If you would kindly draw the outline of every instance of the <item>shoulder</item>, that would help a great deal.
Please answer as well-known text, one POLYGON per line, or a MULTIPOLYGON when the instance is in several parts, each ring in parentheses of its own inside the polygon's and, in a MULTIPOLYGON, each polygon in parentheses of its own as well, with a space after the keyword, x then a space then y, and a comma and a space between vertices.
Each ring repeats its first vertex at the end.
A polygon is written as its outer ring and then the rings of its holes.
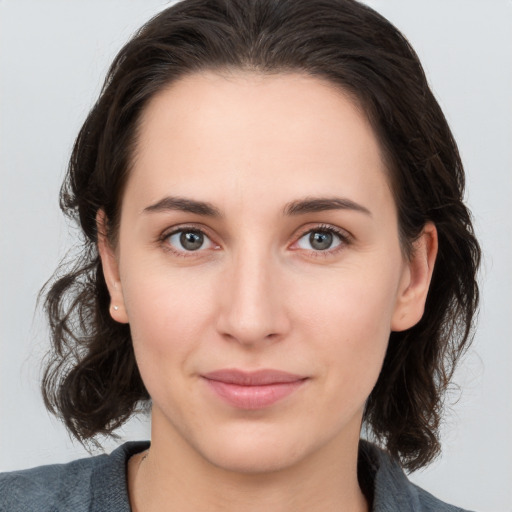
POLYGON ((391 458, 388 453, 374 445, 362 440, 360 446, 359 465, 360 477, 367 479, 370 483, 373 496, 373 512, 470 512, 460 508, 446 503, 409 481, 398 462, 391 458))
POLYGON ((428 492, 421 488, 409 482, 410 492, 418 497, 418 501, 421 505, 421 511, 428 512, 472 512, 467 510, 444 502, 440 500, 428 492))
POLYGON ((0 512, 44 512, 48 511, 57 512, 70 511, 79 512, 107 510, 115 512, 129 511, 125 474, 126 462, 131 455, 146 448, 149 443, 125 443, 109 455, 102 455, 81 459, 65 464, 56 464, 0 474, 0 512))
POLYGON ((0 511, 22 511, 60 509, 74 510, 78 511, 87 510, 87 505, 84 506, 90 492, 90 482, 93 469, 99 460, 106 455, 86 459, 82 459, 66 464, 58 464, 43 466, 31 469, 0 474, 0 511))

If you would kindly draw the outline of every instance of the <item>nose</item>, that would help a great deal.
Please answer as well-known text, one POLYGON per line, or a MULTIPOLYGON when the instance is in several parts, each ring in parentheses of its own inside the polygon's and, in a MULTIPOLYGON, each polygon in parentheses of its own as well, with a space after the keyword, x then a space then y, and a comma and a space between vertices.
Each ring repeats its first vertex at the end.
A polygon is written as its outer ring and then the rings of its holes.
POLYGON ((217 319, 217 330, 225 338, 235 340, 239 343, 247 346, 259 344, 263 341, 277 341, 286 335, 290 328, 290 322, 286 306, 286 293, 278 263, 268 252, 248 248, 233 256, 232 263, 224 275, 221 286, 220 309, 217 319))

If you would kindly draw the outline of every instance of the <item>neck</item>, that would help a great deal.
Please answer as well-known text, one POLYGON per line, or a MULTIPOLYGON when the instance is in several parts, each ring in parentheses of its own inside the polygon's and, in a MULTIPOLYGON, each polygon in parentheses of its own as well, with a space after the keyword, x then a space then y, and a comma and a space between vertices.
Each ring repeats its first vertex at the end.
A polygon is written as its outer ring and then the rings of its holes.
POLYGON ((174 431, 163 434, 158 427, 158 422, 153 421, 152 440, 149 452, 140 454, 130 460, 128 475, 129 494, 133 512, 173 511, 190 512, 200 510, 229 512, 243 510, 247 512, 270 510, 274 512, 321 512, 338 511, 368 512, 368 506, 357 480, 357 461, 359 433, 351 439, 338 439, 320 448, 313 454, 287 467, 265 471, 235 471, 216 465, 202 457, 174 431))

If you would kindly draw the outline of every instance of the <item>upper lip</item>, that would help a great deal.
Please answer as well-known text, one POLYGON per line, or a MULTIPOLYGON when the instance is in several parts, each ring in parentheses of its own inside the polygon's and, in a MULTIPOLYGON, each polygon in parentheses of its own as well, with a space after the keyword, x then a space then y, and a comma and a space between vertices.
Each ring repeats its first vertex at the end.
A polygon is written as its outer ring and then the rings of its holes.
POLYGON ((266 385, 293 382, 306 379, 306 377, 279 370, 271 369, 265 369, 254 371, 245 371, 237 369, 221 369, 201 375, 207 379, 232 384, 250 386, 266 385))

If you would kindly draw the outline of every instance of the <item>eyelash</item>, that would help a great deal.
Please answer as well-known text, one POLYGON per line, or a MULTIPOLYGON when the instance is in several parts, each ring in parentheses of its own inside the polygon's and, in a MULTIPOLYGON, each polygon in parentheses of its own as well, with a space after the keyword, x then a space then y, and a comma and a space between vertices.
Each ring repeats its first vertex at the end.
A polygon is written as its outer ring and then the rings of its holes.
MULTIPOLYGON (((314 257, 328 257, 336 254, 342 250, 352 242, 352 236, 347 232, 331 225, 322 224, 302 231, 293 244, 298 243, 303 237, 311 233, 319 232, 332 234, 339 238, 340 242, 334 249, 318 250, 307 250, 314 257)), ((164 250, 180 257, 193 257, 197 253, 204 252, 200 250, 196 251, 177 250, 172 247, 168 241, 170 237, 178 233, 189 232, 199 233, 206 237, 210 242, 218 247, 218 244, 216 244, 203 228, 191 225, 179 226, 170 231, 166 231, 159 237, 158 241, 164 250)))
POLYGON ((181 257, 193 257, 196 253, 203 252, 199 250, 195 251, 177 250, 172 246, 168 243, 168 239, 172 236, 176 234, 185 232, 186 233, 200 233, 213 244, 218 246, 206 232, 203 228, 191 225, 182 225, 184 226, 179 226, 169 231, 164 232, 159 238, 158 241, 162 247, 164 251, 169 252, 176 256, 181 257))
POLYGON ((320 250, 310 250, 308 251, 310 255, 316 258, 326 258, 337 254, 348 246, 352 241, 352 236, 346 231, 331 225, 321 224, 303 231, 294 243, 295 244, 305 236, 309 234, 317 232, 334 234, 340 241, 339 245, 338 245, 332 249, 320 250))

